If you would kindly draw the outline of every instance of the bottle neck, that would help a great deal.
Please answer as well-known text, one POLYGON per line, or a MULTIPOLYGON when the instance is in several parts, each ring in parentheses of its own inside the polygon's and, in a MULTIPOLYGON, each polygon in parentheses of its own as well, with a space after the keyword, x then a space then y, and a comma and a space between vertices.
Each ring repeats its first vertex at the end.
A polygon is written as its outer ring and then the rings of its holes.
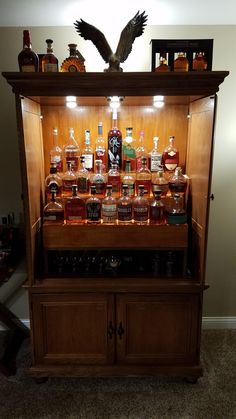
POLYGON ((27 30, 26 29, 23 33, 23 48, 26 49, 32 49, 31 41, 29 31, 27 30))
POLYGON ((53 145, 56 146, 57 146, 58 142, 58 133, 57 129, 53 129, 53 145))
POLYGON ((85 130, 85 145, 90 145, 90 131, 89 130, 85 130))
POLYGON ((102 125, 103 124, 99 124, 98 127, 98 136, 101 137, 102 137, 103 132, 102 125))
POLYGON ((125 168, 125 172, 128 173, 130 173, 131 169, 131 165, 130 162, 126 162, 125 168))

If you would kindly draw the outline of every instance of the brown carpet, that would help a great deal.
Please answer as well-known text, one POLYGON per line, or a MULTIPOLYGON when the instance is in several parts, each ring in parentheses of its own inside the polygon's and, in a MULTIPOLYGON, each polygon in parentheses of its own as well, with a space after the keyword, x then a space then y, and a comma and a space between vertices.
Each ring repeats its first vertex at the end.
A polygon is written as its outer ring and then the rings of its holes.
POLYGON ((30 363, 29 346, 27 339, 22 345, 18 355, 17 364, 17 374, 8 378, 0 375, 0 419, 17 418, 42 418, 46 419, 67 418, 74 419, 78 418, 89 419, 180 419, 236 419, 236 330, 226 330, 214 331, 203 331, 201 356, 204 369, 204 376, 198 380, 198 384, 190 384, 180 379, 154 378, 110 378, 106 379, 76 378, 52 378, 42 384, 36 384, 34 380, 27 375, 27 369, 30 363))

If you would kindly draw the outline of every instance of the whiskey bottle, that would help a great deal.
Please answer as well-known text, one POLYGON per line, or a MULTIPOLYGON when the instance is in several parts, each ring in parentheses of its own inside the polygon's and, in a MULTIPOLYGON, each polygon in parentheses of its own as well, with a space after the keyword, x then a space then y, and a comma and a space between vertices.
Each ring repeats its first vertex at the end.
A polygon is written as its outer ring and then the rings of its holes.
POLYGON ((132 172, 131 174, 131 169, 130 160, 126 160, 125 170, 124 174, 122 178, 122 189, 123 191, 123 186, 126 185, 128 186, 128 194, 131 198, 134 197, 135 193, 135 176, 132 172))
POLYGON ((52 43, 53 45, 53 40, 51 39, 46 39, 47 48, 47 52, 42 58, 42 72, 58 72, 58 60, 56 56, 54 55, 53 50, 52 43))
POLYGON ((153 174, 152 179, 152 192, 154 196, 155 191, 161 190, 161 197, 165 197, 169 189, 169 183, 167 179, 165 177, 164 172, 163 170, 159 170, 159 171, 153 174))
POLYGON ((165 172, 170 173, 174 171, 178 165, 179 163, 179 153, 178 149, 174 146, 175 137, 174 136, 170 136, 169 139, 169 143, 165 148, 162 155, 162 164, 164 168, 165 172))
POLYGON ((43 212, 43 219, 44 221, 57 222, 63 222, 64 220, 64 212, 62 204, 56 200, 56 192, 53 190, 51 193, 51 199, 49 203, 44 207, 43 212))
POLYGON ((73 185, 77 183, 77 178, 74 172, 73 170, 72 172, 72 162, 68 161, 67 162, 67 170, 62 177, 62 197, 71 196, 72 186, 73 185))
POLYGON ((63 153, 61 148, 59 147, 58 142, 58 132, 57 128, 53 128, 53 146, 50 151, 50 161, 51 165, 56 165, 57 171, 57 173, 63 173, 63 153))
POLYGON ((52 191, 56 192, 57 196, 61 196, 62 188, 62 181, 61 177, 57 174, 57 168, 55 164, 52 164, 50 168, 50 172, 48 176, 45 179, 45 187, 47 202, 49 198, 50 199, 52 191))
POLYGON ((104 224, 114 224, 116 223, 117 215, 117 204, 116 200, 112 195, 112 185, 107 185, 106 190, 106 195, 104 199, 102 201, 101 215, 103 223, 104 224))
POLYGON ((128 127, 127 129, 126 127, 126 137, 123 139, 122 144, 122 169, 125 170, 126 160, 130 160, 131 170, 132 172, 136 170, 136 141, 133 137, 133 129, 132 127, 128 127))
POLYGON ((159 66, 155 68, 155 72, 169 72, 170 70, 170 68, 167 63, 166 54, 164 53, 162 54, 160 54, 159 62, 159 66))
POLYGON ((89 192, 89 172, 85 167, 85 165, 84 156, 80 156, 80 167, 76 175, 77 175, 77 179, 78 191, 80 194, 85 194, 89 192))
POLYGON ((66 223, 71 224, 80 224, 85 222, 85 201, 77 195, 77 185, 72 185, 72 193, 71 197, 66 198, 65 203, 65 217, 66 223))
POLYGON ((98 136, 95 142, 95 160, 101 160, 104 167, 105 170, 106 168, 106 153, 105 140, 103 136, 103 126, 102 122, 99 122, 98 125, 98 136))
POLYGON ((162 192, 161 190, 157 190, 154 192, 154 196, 153 199, 150 203, 150 209, 149 207, 150 217, 150 224, 161 225, 166 224, 165 210, 165 206, 163 202, 161 200, 162 192))
POLYGON ((94 153, 90 143, 90 131, 86 129, 85 131, 85 135, 84 146, 82 150, 81 155, 84 157, 85 167, 88 171, 93 171, 94 165, 94 153))
POLYGON ((71 162, 71 169, 75 172, 79 171, 78 170, 79 162, 80 149, 78 144, 74 137, 74 130, 73 128, 69 128, 69 138, 65 145, 64 144, 63 150, 66 163, 66 165, 68 161, 71 162))
POLYGON ((169 182, 169 189, 173 196, 176 193, 183 196, 185 194, 187 187, 187 180, 185 176, 183 175, 181 167, 177 167, 175 170, 174 174, 170 177, 169 182))
POLYGON ((39 70, 39 59, 37 54, 32 50, 32 46, 30 36, 29 30, 24 30, 23 33, 23 48, 21 52, 19 53, 18 57, 18 61, 20 72, 38 72, 39 70))
POLYGON ((85 72, 85 66, 84 64, 85 60, 82 55, 77 49, 77 44, 70 43, 69 45, 68 43, 69 51, 69 57, 64 60, 61 65, 60 71, 63 72, 85 72))
POLYGON ((203 52, 196 52, 193 61, 192 67, 193 71, 202 71, 207 70, 207 61, 205 56, 203 52))
POLYGON ((128 224, 132 223, 132 200, 129 195, 128 190, 128 185, 123 185, 122 188, 122 194, 120 198, 118 199, 117 204, 117 214, 118 224, 128 224))
POLYGON ((150 153, 150 168, 151 172, 156 172, 161 169, 162 165, 161 167, 162 154, 158 151, 158 147, 159 137, 154 137, 153 140, 154 146, 150 153))
POLYGON ((102 161, 100 160, 96 160, 95 163, 95 173, 91 175, 90 180, 90 184, 96 188, 96 194, 100 196, 100 197, 104 197, 105 196, 106 186, 106 178, 104 173, 102 173, 102 161))
POLYGON ((86 201, 86 209, 87 223, 90 224, 100 224, 101 222, 101 201, 96 195, 96 186, 91 186, 91 195, 86 201))
POLYGON ((174 71, 185 72, 187 72, 189 69, 189 62, 187 58, 186 59, 186 54, 183 52, 179 52, 176 59, 174 61, 174 71))
POLYGON ((138 194, 135 199, 134 197, 133 204, 133 215, 134 223, 139 225, 148 224, 149 212, 149 204, 147 198, 145 198, 144 193, 144 185, 139 185, 138 190, 138 194))
POLYGON ((121 131, 117 128, 117 113, 113 111, 113 127, 108 133, 108 169, 110 169, 112 163, 116 163, 119 169, 123 168, 122 167, 122 135, 121 131))
POLYGON ((183 207, 183 205, 182 200, 180 195, 176 193, 172 196, 173 203, 170 209, 167 210, 167 223, 170 224, 182 224, 187 222, 187 215, 185 210, 183 207))
POLYGON ((144 144, 144 133, 143 129, 140 133, 139 142, 139 144, 137 148, 136 149, 136 171, 137 171, 141 168, 142 164, 141 161, 142 157, 146 157, 147 159, 147 164, 149 168, 150 166, 149 161, 149 157, 150 157, 144 144))
POLYGON ((146 157, 142 157, 141 160, 141 168, 137 171, 136 178, 136 183, 135 181, 136 189, 136 194, 138 193, 139 185, 144 185, 144 192, 146 196, 150 196, 151 186, 151 171, 148 169, 147 164, 147 159, 146 157))
POLYGON ((116 163, 112 163, 111 168, 108 172, 108 184, 112 185, 112 190, 113 194, 115 197, 119 197, 120 196, 121 180, 121 176, 116 163))

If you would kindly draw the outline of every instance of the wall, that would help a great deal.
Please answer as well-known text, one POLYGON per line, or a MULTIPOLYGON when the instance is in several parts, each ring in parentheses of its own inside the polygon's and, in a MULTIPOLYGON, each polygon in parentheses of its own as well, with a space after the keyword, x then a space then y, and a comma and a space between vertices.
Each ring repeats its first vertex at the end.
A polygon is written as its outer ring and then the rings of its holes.
MULTIPOLYGON (((229 70, 230 74, 220 88, 218 104, 212 186, 215 199, 211 204, 208 246, 207 271, 207 281, 210 285, 210 289, 205 293, 204 312, 205 316, 236 316, 236 306, 235 302, 236 290, 236 265, 235 248, 236 228, 235 217, 236 199, 235 188, 236 106, 233 93, 236 89, 236 60, 234 52, 234 40, 236 36, 236 26, 147 26, 143 36, 136 40, 131 53, 123 67, 124 71, 149 71, 151 58, 150 40, 160 38, 214 38, 213 70, 229 70)), ((18 213, 22 211, 20 195, 21 190, 15 117, 14 98, 9 87, 2 77, 0 83, 1 101, 3 105, 0 109, 0 188, 1 192, 0 215, 12 210, 18 213)), ((60 62, 68 55, 67 44, 71 42, 78 43, 78 48, 84 57, 87 71, 102 71, 106 66, 96 49, 91 42, 82 40, 76 33, 74 27, 34 27, 30 28, 34 50, 42 54, 45 50, 45 39, 52 37, 55 47, 54 51, 60 62)), ((22 47, 22 28, 0 28, 0 71, 18 71, 17 56, 22 47)), ((119 28, 114 32, 108 40, 114 50, 118 42, 119 28)))

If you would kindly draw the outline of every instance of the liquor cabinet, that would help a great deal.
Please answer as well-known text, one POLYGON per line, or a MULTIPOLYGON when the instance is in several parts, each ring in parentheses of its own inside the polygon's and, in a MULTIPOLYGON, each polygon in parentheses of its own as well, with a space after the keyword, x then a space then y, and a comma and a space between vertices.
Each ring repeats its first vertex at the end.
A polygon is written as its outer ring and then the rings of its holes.
POLYGON ((207 287, 205 280, 205 269, 213 142, 217 92, 228 72, 207 71, 182 73, 53 73, 2 73, 15 93, 27 241, 28 280, 26 284, 29 294, 32 352, 31 373, 37 377, 60 376, 132 376, 161 374, 184 377, 195 382, 202 373, 200 358, 201 325, 203 292, 207 287), (151 139, 157 134, 160 138, 159 149, 163 150, 169 135, 174 135, 180 155, 180 165, 189 177, 188 208, 188 223, 176 225, 73 225, 42 223, 42 213, 45 201, 44 180, 49 171, 49 151, 52 144, 52 129, 56 126, 60 135, 60 146, 66 140, 69 126, 73 126, 82 146, 84 129, 90 129, 93 139, 97 134, 96 128, 98 121, 103 121, 104 136, 111 126, 111 115, 107 100, 111 96, 119 96, 123 98, 118 118, 119 129, 124 133, 127 126, 133 126, 135 138, 143 128, 148 147, 151 148, 151 139), (173 275, 168 275, 165 267, 158 272, 156 259, 160 257, 165 265, 168 251, 174 253, 178 268, 173 275), (66 109, 66 96, 76 96, 78 105, 75 110, 66 109), (153 97, 157 95, 164 95, 164 106, 160 109, 153 108, 153 97), (118 259, 122 268, 114 271, 107 261, 110 257, 118 259))

